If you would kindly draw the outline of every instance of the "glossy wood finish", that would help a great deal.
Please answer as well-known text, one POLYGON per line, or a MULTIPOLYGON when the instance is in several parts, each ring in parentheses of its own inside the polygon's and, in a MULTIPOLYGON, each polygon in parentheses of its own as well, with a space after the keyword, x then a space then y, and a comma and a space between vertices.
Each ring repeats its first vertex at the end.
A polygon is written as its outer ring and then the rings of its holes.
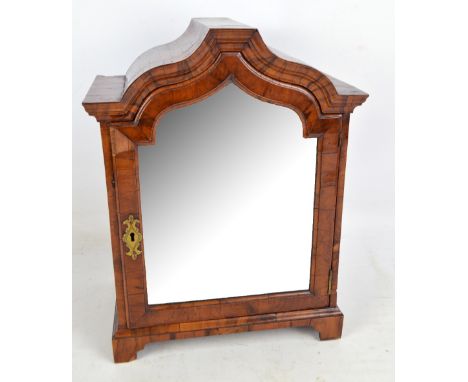
POLYGON ((340 338, 343 317, 336 305, 337 276, 349 116, 353 109, 365 101, 368 95, 353 87, 322 73, 311 67, 272 51, 266 46, 257 30, 228 19, 193 19, 187 31, 176 41, 150 50, 136 60, 125 76, 97 77, 83 103, 86 110, 100 122, 107 184, 116 290, 116 313, 113 336, 114 357, 116 362, 124 362, 136 358, 136 353, 148 342, 208 335, 294 326, 309 326, 319 331, 321 339, 340 338), (139 186, 138 145, 155 144, 155 130, 162 115, 176 108, 192 104, 209 96, 231 81, 257 99, 292 108, 302 121, 304 138, 318 138, 314 210, 311 256, 310 283, 308 290, 157 305, 149 305, 147 299, 144 253, 144 214, 141 210, 139 186), (135 260, 125 255, 126 249, 121 239, 125 228, 123 224, 130 214, 141 220, 143 235, 143 253, 135 260))
POLYGON ((196 321, 183 323, 157 325, 147 328, 137 329, 119 330, 115 324, 114 328, 113 345, 115 362, 127 362, 136 358, 137 352, 143 349, 146 344, 152 342, 198 337, 261 330, 295 327, 309 327, 319 332, 320 340, 326 340, 335 339, 341 336, 343 321, 343 315, 338 308, 319 309, 259 315, 251 315, 215 320, 196 321))

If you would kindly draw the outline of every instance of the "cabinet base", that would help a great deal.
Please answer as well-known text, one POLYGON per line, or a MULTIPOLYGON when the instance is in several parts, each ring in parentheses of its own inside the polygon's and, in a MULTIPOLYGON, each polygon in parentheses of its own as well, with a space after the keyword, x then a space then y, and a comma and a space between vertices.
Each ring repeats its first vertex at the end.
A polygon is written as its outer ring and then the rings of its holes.
POLYGON ((143 349, 145 345, 152 342, 215 335, 292 327, 310 327, 319 332, 320 340, 340 339, 342 333, 343 315, 338 307, 326 308, 247 316, 225 319, 162 325, 136 329, 118 329, 116 323, 116 316, 114 320, 114 328, 112 340, 114 359, 115 363, 128 362, 137 358, 137 352, 143 349))

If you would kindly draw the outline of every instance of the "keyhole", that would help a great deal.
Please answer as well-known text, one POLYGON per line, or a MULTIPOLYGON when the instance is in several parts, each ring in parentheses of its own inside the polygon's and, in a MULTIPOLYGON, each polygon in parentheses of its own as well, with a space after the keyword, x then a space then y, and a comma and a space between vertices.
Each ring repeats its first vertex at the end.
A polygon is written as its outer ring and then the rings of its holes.
POLYGON ((133 233, 130 233, 130 237, 132 242, 136 241, 135 240, 135 233, 131 232, 133 233))

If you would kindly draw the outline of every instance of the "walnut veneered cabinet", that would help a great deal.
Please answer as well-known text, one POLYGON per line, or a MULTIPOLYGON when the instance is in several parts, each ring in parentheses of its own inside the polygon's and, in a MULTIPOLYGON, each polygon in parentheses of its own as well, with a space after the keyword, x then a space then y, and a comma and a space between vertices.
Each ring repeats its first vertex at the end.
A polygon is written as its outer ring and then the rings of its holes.
POLYGON ((106 176, 116 294, 116 306, 112 340, 115 363, 135 360, 137 352, 150 342, 248 331, 303 326, 317 330, 322 340, 340 338, 344 316, 337 306, 337 281, 347 144, 350 113, 368 97, 366 93, 268 47, 256 29, 228 19, 193 19, 184 34, 173 42, 153 48, 140 55, 123 76, 97 76, 83 102, 84 109, 100 123, 106 176), (286 126, 282 137, 281 113, 291 113, 300 128, 286 126), (200 118, 200 110, 214 118, 214 130, 204 130, 210 123, 200 118), (249 107, 249 100, 263 113, 258 121, 249 107), (222 294, 223 282, 235 283, 222 294), (183 113, 182 119, 168 120, 169 116, 183 113), (167 294, 159 293, 165 282, 167 294), (208 287, 197 294, 200 284, 208 287), (294 269, 301 277, 290 277, 294 269), (181 294, 170 294, 177 287, 181 294))

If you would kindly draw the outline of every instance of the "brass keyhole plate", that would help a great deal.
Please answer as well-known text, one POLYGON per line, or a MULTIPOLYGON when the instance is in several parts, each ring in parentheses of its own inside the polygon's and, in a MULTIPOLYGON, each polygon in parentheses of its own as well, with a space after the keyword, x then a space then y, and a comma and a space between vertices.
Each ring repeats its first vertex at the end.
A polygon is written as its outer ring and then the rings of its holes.
POLYGON ((128 249, 126 255, 131 257, 134 260, 136 260, 138 255, 139 255, 143 252, 139 249, 142 239, 142 235, 140 231, 136 225, 140 223, 138 219, 135 219, 133 215, 129 215, 127 219, 122 223, 127 226, 124 234, 122 238, 126 245, 128 249))

